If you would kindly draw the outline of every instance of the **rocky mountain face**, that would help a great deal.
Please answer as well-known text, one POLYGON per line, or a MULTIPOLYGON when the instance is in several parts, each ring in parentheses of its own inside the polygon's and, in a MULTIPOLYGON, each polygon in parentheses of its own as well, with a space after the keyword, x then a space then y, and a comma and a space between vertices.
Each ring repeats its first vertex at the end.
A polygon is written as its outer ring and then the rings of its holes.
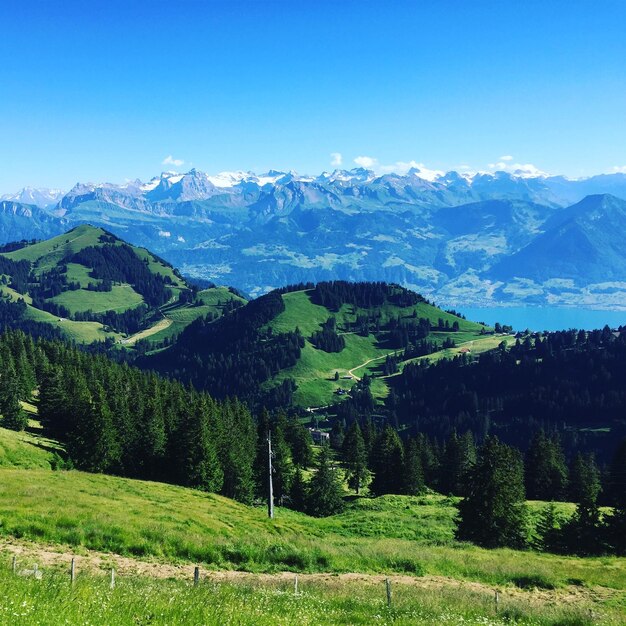
POLYGON ((6 200, 0 213, 0 241, 50 236, 82 222, 101 226, 134 243, 151 248, 190 275, 237 286, 254 296, 287 283, 335 279, 392 281, 403 284, 448 305, 509 303, 579 304, 613 306, 626 303, 626 251, 620 241, 626 197, 626 174, 613 174, 572 181, 563 177, 532 177, 504 172, 468 175, 451 172, 432 176, 414 168, 404 175, 390 174, 379 176, 367 169, 339 170, 314 177, 275 171, 259 175, 247 172, 227 172, 212 176, 193 169, 185 174, 166 172, 145 183, 138 180, 123 184, 78 184, 51 206, 31 190, 29 205, 6 200))
POLYGON ((1 236, 0 243, 4 243, 26 239, 44 239, 63 231, 66 221, 55 217, 37 206, 8 200, 0 200, 0 230, 1 236))

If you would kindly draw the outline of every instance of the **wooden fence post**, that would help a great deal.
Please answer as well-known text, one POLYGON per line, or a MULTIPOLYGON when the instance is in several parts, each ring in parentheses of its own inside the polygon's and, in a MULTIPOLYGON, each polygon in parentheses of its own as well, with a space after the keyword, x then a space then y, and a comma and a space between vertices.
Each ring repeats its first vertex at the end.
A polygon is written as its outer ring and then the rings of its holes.
POLYGON ((294 595, 298 596, 298 576, 296 573, 294 583, 294 595))
POLYGON ((110 588, 113 589, 115 588, 115 570, 116 569, 112 568, 111 569, 110 588))
POLYGON ((199 583, 200 574, 200 570, 198 566, 196 566, 194 570, 194 586, 197 586, 199 583))
POLYGON ((496 615, 498 614, 499 610, 499 591, 497 590, 495 590, 494 599, 495 611, 496 615))
POLYGON ((12 573, 14 574, 16 573, 17 561, 15 554, 12 559, 12 573))
POLYGON ((70 570, 70 574, 71 584, 73 585, 75 582, 75 558, 73 557, 72 556, 70 570))
POLYGON ((386 587, 387 603, 388 607, 391 607, 392 603, 391 584, 390 579, 386 577, 386 587))

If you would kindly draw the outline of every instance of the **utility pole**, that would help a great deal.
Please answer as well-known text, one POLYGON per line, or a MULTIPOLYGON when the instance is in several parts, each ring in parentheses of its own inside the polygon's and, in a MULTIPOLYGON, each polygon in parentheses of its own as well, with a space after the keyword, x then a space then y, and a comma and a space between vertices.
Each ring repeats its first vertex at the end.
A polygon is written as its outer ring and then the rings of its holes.
POLYGON ((268 445, 268 515, 270 519, 274 519, 274 510, 273 487, 273 480, 272 476, 273 472, 272 465, 272 457, 271 436, 271 432, 268 428, 268 435, 267 439, 268 445))

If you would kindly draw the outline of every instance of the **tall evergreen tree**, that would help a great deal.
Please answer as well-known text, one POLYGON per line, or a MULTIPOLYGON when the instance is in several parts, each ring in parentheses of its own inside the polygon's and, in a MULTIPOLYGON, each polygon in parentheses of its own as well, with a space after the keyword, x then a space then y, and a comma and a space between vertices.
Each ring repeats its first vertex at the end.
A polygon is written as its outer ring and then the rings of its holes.
POLYGON ((411 495, 418 495, 424 492, 425 488, 424 478, 419 445, 415 439, 410 439, 406 445, 404 475, 404 489, 406 494, 411 495))
POLYGON ((68 377, 61 366, 56 365, 50 367, 43 377, 40 383, 39 404, 39 417, 46 428, 55 436, 64 439, 70 426, 70 419, 68 413, 70 406, 69 397, 66 391, 68 377))
POLYGON ((290 446, 293 464, 301 468, 305 469, 311 466, 314 460, 312 445, 312 439, 309 430, 294 417, 288 421, 285 436, 290 446))
POLYGON ((446 443, 441 463, 439 485, 440 491, 445 494, 463 495, 466 475, 467 471, 475 461, 476 455, 475 447, 471 433, 467 432, 462 437, 458 437, 455 431, 453 432, 446 443))
POLYGON ((525 458, 525 482, 528 499, 539 500, 561 500, 565 496, 568 472, 563 452, 557 438, 549 439, 541 429, 533 438, 525 458))
POLYGON ((437 451, 428 438, 422 433, 419 432, 415 440, 419 451, 421 465, 423 472, 425 485, 438 490, 438 478, 440 467, 440 463, 437 451))
POLYGON ((367 453, 364 440, 361 429, 357 421, 355 419, 351 424, 346 433, 343 444, 343 452, 346 471, 349 486, 359 494, 361 488, 370 475, 367 466, 367 453))
POLYGON ((186 485, 210 492, 219 492, 223 485, 224 474, 218 458, 215 442, 211 435, 209 416, 210 408, 205 398, 195 397, 183 418, 181 433, 182 444, 181 448, 182 456, 179 462, 179 470, 181 474, 181 479, 186 485))
POLYGON ((220 455, 224 478, 222 493, 226 496, 247 503, 251 503, 254 496, 255 486, 253 465, 256 455, 257 436, 255 427, 248 409, 237 400, 228 400, 223 407, 223 423, 222 440, 220 446, 220 455))
POLYGON ((299 466, 296 466, 291 486, 289 507, 298 511, 305 512, 307 505, 307 487, 301 470, 299 466))
POLYGON ((498 441, 494 436, 487 439, 481 450, 476 465, 469 470, 466 496, 459 504, 460 517, 456 536, 462 540, 468 540, 485 547, 503 547, 522 548, 527 544, 526 513, 523 474, 523 463, 518 451, 498 441))
POLYGON ((600 513, 597 500, 601 489, 599 473, 592 455, 584 456, 578 453, 572 465, 570 480, 571 497, 578 505, 572 518, 563 528, 570 551, 580 554, 595 554, 601 549, 600 526, 600 513))
POLYGON ((369 489, 376 495, 380 495, 392 493, 399 494, 404 491, 404 479, 403 475, 404 465, 404 451, 402 443, 396 431, 390 426, 386 426, 376 439, 371 454, 371 467, 374 475, 369 489))
POLYGON ((553 552, 561 552, 563 549, 563 539, 561 529, 563 525, 564 521, 558 513, 554 502, 549 502, 542 510, 537 524, 536 533, 536 537, 533 543, 534 547, 539 550, 553 552))
POLYGON ((291 451, 285 437, 287 426, 286 418, 282 413, 272 418, 267 411, 263 411, 257 426, 257 454, 255 462, 255 471, 259 495, 263 498, 267 497, 269 487, 268 478, 268 466, 269 466, 267 437, 271 432, 272 458, 272 478, 274 499, 280 504, 283 500, 289 494, 293 475, 293 465, 291 457, 291 451))
POLYGON ((613 512, 607 519, 608 533, 608 539, 612 548, 617 554, 626 555, 626 439, 624 439, 618 447, 613 457, 610 468, 609 483, 610 500, 614 507, 613 512))
POLYGON ((27 426, 28 420, 27 416, 20 403, 20 387, 19 382, 13 370, 9 369, 4 371, 0 375, 0 414, 2 417, 1 425, 5 428, 12 430, 21 431, 27 426))
POLYGON ((322 517, 332 515, 341 512, 344 507, 342 488, 337 471, 332 467, 330 459, 330 452, 328 446, 322 446, 318 457, 316 469, 310 481, 307 498, 307 512, 311 515, 318 517, 322 517))

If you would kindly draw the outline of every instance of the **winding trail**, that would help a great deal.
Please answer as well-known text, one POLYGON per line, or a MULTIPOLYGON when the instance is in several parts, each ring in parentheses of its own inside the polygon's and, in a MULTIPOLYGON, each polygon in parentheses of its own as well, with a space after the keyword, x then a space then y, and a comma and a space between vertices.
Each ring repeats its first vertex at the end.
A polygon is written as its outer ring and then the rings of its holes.
POLYGON ((397 354, 402 351, 394 351, 381 356, 372 358, 357 366, 347 371, 347 375, 353 379, 357 381, 361 380, 361 378, 355 375, 354 372, 355 371, 362 368, 375 361, 384 359, 388 357, 388 356, 392 356, 397 354))

